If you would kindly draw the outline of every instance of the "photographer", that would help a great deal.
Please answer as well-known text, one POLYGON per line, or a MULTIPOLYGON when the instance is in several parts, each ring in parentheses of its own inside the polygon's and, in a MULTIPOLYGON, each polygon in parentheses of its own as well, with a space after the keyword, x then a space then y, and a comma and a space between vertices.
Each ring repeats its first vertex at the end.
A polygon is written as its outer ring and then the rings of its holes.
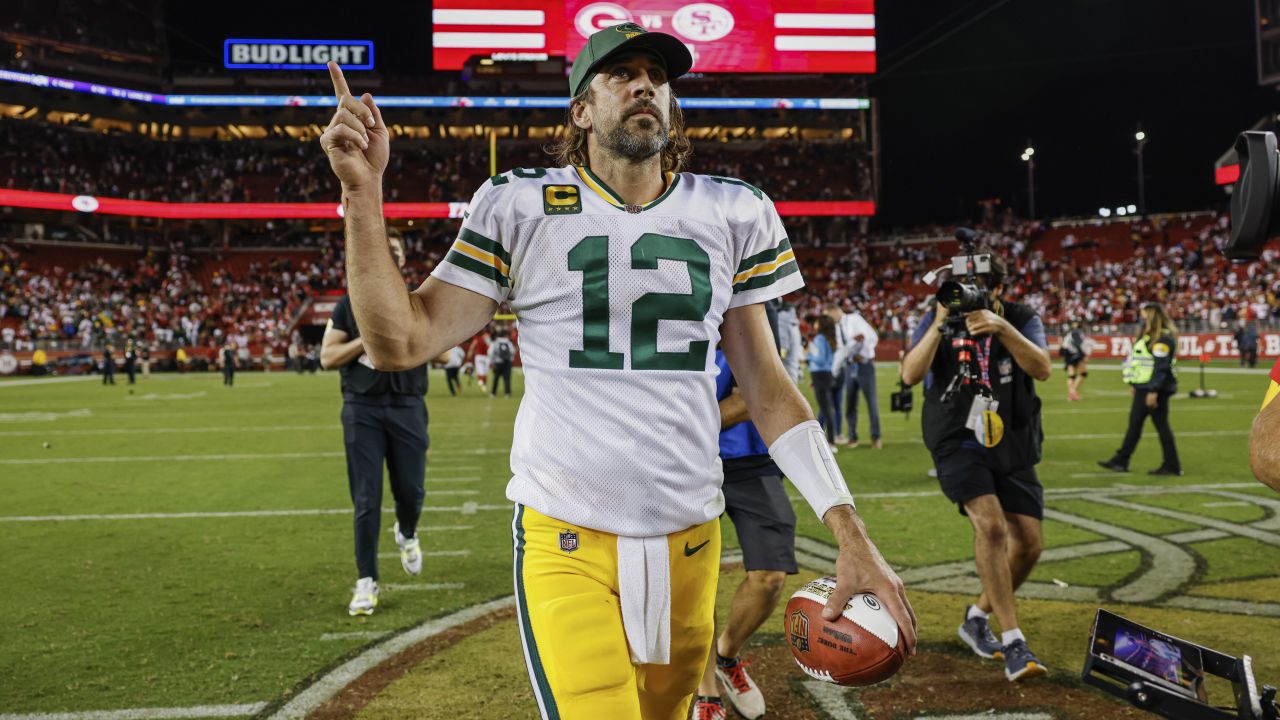
MULTIPOLYGON (((1006 269, 1001 259, 991 254, 988 271, 969 275, 970 288, 951 281, 966 293, 966 302, 956 303, 966 313, 954 316, 942 302, 926 314, 917 328, 902 367, 902 381, 911 386, 924 380, 923 436, 933 458, 943 492, 971 521, 975 535, 975 562, 984 593, 969 607, 959 630, 960 637, 982 658, 1004 658, 1006 678, 1013 681, 1044 675, 1046 671, 1028 647, 1017 621, 1014 591, 1028 577, 1042 550, 1043 490, 1033 468, 1040 460, 1041 433, 1040 405, 1033 380, 1047 381, 1052 371, 1042 320, 1026 306, 1001 300, 1006 269), (988 615, 994 612, 1003 632, 998 640, 988 625, 988 615)), ((967 258, 970 267, 983 256, 971 253, 967 258)))

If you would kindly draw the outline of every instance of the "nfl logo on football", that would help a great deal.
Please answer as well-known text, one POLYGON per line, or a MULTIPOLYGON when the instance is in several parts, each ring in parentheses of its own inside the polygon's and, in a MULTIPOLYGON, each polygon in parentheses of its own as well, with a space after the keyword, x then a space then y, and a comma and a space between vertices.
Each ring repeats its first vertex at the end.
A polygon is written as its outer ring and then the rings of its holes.
POLYGON ((572 552, 578 549, 579 545, 578 534, 576 531, 564 531, 559 533, 559 544, 561 551, 568 553, 572 552))
POLYGON ((790 615, 789 630, 790 641, 796 649, 801 652, 809 652, 809 647, 808 633, 809 631, 809 622, 806 615, 802 611, 796 610, 790 615))

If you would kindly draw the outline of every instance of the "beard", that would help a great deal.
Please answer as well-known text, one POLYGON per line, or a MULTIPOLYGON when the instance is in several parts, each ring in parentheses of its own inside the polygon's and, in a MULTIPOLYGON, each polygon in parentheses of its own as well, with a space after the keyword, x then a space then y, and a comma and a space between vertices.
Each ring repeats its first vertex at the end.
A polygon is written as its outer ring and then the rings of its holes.
POLYGON ((669 143, 669 124, 657 117, 641 117, 639 124, 642 129, 640 132, 634 132, 627 128, 630 117, 624 119, 607 133, 602 136, 600 142, 603 147, 614 154, 632 161, 646 160, 663 151, 669 143), (656 125, 656 131, 652 130, 656 125))

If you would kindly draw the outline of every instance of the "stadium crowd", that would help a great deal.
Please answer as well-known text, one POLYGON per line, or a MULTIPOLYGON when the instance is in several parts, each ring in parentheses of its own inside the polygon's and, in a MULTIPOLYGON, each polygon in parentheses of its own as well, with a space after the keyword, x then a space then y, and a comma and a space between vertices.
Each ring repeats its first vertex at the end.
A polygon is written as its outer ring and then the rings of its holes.
MULTIPOLYGON (((115 131, 95 131, 83 125, 48 123, 0 118, 0 188, 171 202, 338 202, 338 186, 318 145, 285 137, 256 140, 155 140, 142 135, 115 131)), ((699 142, 691 159, 691 171, 739 178, 765 188, 774 200, 828 200, 872 198, 871 172, 859 145, 780 139, 767 141, 699 142)), ((434 141, 398 139, 387 172, 387 201, 425 202, 467 200, 489 176, 489 148, 485 140, 434 141)), ((504 167, 542 167, 553 163, 541 140, 502 141, 499 152, 504 167)))
MULTIPOLYGON (((281 346, 290 339, 285 335, 310 295, 345 288, 341 239, 333 232, 310 237, 314 259, 300 260, 274 257, 246 262, 227 261, 242 255, 191 251, 180 242, 155 245, 131 263, 110 263, 97 258, 71 268, 27 263, 18 244, 0 246, 0 346, 21 349, 37 344, 87 348, 132 337, 162 347, 191 346, 216 347, 230 338, 242 344, 281 346)), ((983 242, 1009 261, 1008 296, 1036 308, 1052 332, 1077 319, 1104 333, 1134 322, 1143 303, 1160 299, 1184 325, 1205 330, 1227 329, 1240 320, 1258 321, 1265 326, 1280 326, 1280 251, 1268 250, 1259 262, 1232 266, 1221 253, 1229 231, 1225 216, 1185 226, 1184 239, 1165 244, 1149 225, 1135 225, 1136 240, 1115 259, 1102 259, 1088 251, 1053 253, 1044 240, 1045 226, 1021 221, 983 233, 983 242)), ((921 284, 923 274, 946 263, 955 243, 929 242, 911 244, 875 236, 855 242, 806 251, 803 263, 809 286, 793 300, 801 318, 813 317, 829 305, 849 300, 887 338, 909 334, 931 301, 933 287, 921 284)), ((457 221, 427 221, 404 234, 409 261, 403 273, 410 286, 422 281, 447 250, 457 221)))

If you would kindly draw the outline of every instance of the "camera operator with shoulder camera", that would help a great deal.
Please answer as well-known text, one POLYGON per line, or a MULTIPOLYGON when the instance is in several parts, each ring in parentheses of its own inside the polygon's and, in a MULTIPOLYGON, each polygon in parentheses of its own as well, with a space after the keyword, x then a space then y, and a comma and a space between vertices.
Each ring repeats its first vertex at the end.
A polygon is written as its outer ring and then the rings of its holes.
POLYGON ((1041 318, 1025 305, 1002 300, 1006 268, 1002 260, 986 251, 974 251, 972 231, 957 232, 967 254, 952 259, 952 279, 941 286, 934 308, 923 317, 902 366, 902 379, 908 386, 924 381, 923 436, 931 453, 944 494, 969 518, 975 532, 975 562, 984 592, 968 609, 958 634, 980 657, 1004 659, 1006 677, 1012 681, 1043 675, 1046 671, 1029 649, 1016 617, 1014 591, 1029 575, 1042 550, 1043 490, 1033 467, 1039 462, 1042 438, 1040 408, 1034 381, 1050 378, 1051 362, 1041 318), (998 640, 987 623, 993 612, 1003 632, 998 640))

